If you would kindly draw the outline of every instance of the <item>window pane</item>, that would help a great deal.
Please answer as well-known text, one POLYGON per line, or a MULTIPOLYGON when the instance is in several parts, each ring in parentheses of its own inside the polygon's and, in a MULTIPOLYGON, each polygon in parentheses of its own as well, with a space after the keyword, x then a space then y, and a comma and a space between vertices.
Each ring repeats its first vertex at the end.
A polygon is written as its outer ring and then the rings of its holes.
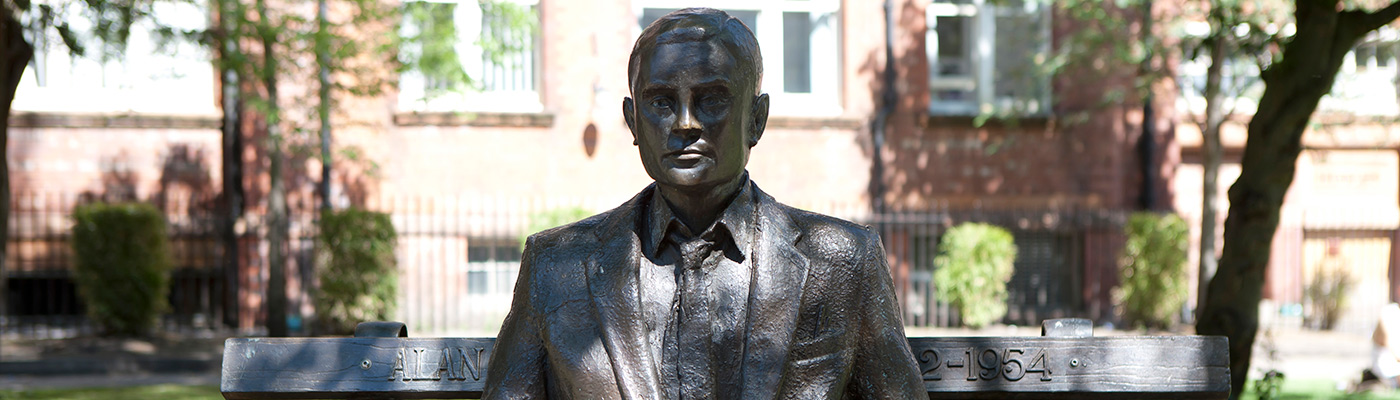
POLYGON ((973 78, 973 18, 968 16, 940 16, 935 19, 933 29, 936 35, 935 49, 931 49, 933 56, 931 61, 933 70, 932 95, 935 102, 953 103, 975 101, 973 78))
POLYGON ((468 271, 467 279, 468 281, 468 294, 486 294, 489 290, 488 271, 468 271))
MULTIPOLYGON (((509 14, 519 9, 506 9, 506 7, 524 7, 514 4, 482 2, 482 25, 481 40, 484 51, 482 55, 484 68, 480 80, 483 91, 506 91, 529 92, 535 90, 534 68, 536 63, 535 41, 530 28, 518 26, 512 22, 509 14)), ((534 15, 537 11, 536 7, 530 7, 529 13, 534 15)))
POLYGON ((473 245, 469 245, 468 250, 468 262, 486 262, 492 260, 491 253, 492 247, 488 246, 473 245))
POLYGON ((1028 13, 1022 8, 1001 8, 996 17, 995 63, 993 80, 994 84, 993 97, 999 107, 1009 107, 1026 112, 1038 112, 1041 106, 1039 102, 1043 97, 1042 74, 1039 70, 1036 59, 1042 56, 1043 30, 1039 13, 1028 13))
POLYGON ((521 251, 518 246, 511 244, 513 245, 508 245, 498 246, 496 250, 495 259, 496 261, 511 262, 519 262, 521 257, 521 251))
POLYGON ((784 22, 784 57, 783 61, 784 69, 784 91, 790 93, 811 93, 811 43, 812 25, 810 12, 783 12, 784 22))
POLYGON ((410 38, 406 40, 403 49, 412 58, 417 60, 423 79, 424 90, 430 96, 458 90, 455 84, 460 83, 460 76, 463 72, 454 43, 442 40, 430 40, 430 38, 452 38, 457 37, 456 27, 453 19, 456 5, 451 3, 415 2, 405 2, 405 25, 410 32, 410 38))

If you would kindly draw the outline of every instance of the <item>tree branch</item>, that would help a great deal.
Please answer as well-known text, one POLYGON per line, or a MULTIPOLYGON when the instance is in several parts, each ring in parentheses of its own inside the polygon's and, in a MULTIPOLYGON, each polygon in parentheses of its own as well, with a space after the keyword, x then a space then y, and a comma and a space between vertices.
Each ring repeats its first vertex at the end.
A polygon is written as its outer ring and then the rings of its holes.
POLYGON ((1395 20, 1400 17, 1400 1, 1396 1, 1381 9, 1371 12, 1367 12, 1359 10, 1349 10, 1342 13, 1343 21, 1347 21, 1354 22, 1353 26, 1359 36, 1385 25, 1395 20))

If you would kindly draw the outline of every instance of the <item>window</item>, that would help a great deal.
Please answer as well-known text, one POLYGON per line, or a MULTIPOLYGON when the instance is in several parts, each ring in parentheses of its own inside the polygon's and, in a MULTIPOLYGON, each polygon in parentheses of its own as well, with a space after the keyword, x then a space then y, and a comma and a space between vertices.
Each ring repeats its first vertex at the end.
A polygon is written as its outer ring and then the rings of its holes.
MULTIPOLYGON (((57 33, 51 29, 33 38, 35 53, 19 84, 13 106, 16 111, 102 113, 145 113, 171 115, 217 115, 216 74, 208 53, 200 43, 176 38, 163 38, 156 33, 157 24, 145 20, 133 24, 125 52, 104 57, 102 45, 96 38, 86 36, 92 23, 79 17, 70 21, 87 51, 83 57, 71 54, 57 33)), ((200 2, 158 2, 152 5, 155 19, 176 31, 194 31, 204 29, 208 18, 200 2)), ((69 2, 68 15, 84 15, 83 5, 69 2)))
MULTIPOLYGON (((759 43, 764 62, 764 72, 761 91, 772 96, 770 112, 775 115, 792 115, 829 116, 839 114, 840 53, 839 30, 839 0, 733 0, 708 2, 706 6, 721 9, 744 22, 754 33, 759 43)), ((640 36, 641 30, 662 16, 676 10, 693 6, 693 2, 669 0, 636 0, 638 23, 633 37, 640 36)))
POLYGON ((1397 51, 1400 51, 1400 30, 1386 25, 1367 35, 1344 61, 1331 91, 1318 106, 1321 111, 1345 112, 1356 115, 1393 116, 1400 112, 1400 101, 1397 101, 1397 82, 1400 82, 1400 68, 1397 68, 1397 51))
POLYGON ((429 0, 405 2, 405 18, 400 31, 406 39, 401 48, 402 54, 411 68, 400 76, 399 110, 408 111, 446 112, 451 111, 539 112, 542 108, 537 87, 539 80, 539 40, 534 27, 521 24, 513 13, 527 12, 527 18, 536 19, 538 14, 537 0, 429 0), (414 38, 443 36, 457 38, 448 46, 436 46, 432 43, 414 38))
POLYGON ((1050 40, 1049 5, 1033 0, 1014 0, 991 2, 984 0, 937 0, 926 7, 926 47, 930 67, 931 113, 943 115, 974 115, 995 113, 1042 114, 1049 111, 1049 81, 1043 67, 1047 60, 1050 40))
POLYGON ((517 241, 504 239, 486 239, 470 238, 468 242, 468 254, 467 287, 469 295, 503 295, 508 297, 512 292, 521 259, 521 249, 517 241))

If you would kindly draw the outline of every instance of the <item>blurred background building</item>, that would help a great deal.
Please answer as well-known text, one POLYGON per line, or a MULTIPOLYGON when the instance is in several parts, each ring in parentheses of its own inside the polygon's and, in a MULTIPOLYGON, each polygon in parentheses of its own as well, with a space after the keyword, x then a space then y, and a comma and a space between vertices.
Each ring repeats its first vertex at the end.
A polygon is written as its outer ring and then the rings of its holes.
MULTIPOLYGON (((1199 221, 1201 202, 1200 133, 1188 119, 1200 112, 1194 88, 1205 68, 1168 56, 1156 68, 1167 72, 1147 85, 1149 103, 1123 94, 1148 74, 1137 64, 1113 64, 1045 73, 1056 45, 1090 26, 1072 23, 1040 1, 894 0, 887 18, 884 2, 873 0, 726 0, 705 3, 729 11, 756 32, 766 63, 762 90, 773 96, 769 125, 748 166, 755 182, 784 203, 873 225, 881 231, 908 325, 957 325, 957 314, 932 296, 933 259, 940 234, 959 221, 989 221, 1012 230, 1019 248, 1006 323, 1037 324, 1043 318, 1077 316, 1116 322, 1114 295, 1126 214, 1136 210, 1174 211, 1199 221)), ((472 92, 439 95, 440 82, 413 70, 402 72, 393 91, 341 100, 335 114, 336 161, 329 194, 321 192, 315 131, 292 133, 286 178, 293 218, 288 288, 294 331, 316 317, 311 305, 314 220, 321 195, 338 207, 362 207, 391 213, 399 233, 400 317, 417 335, 493 334, 508 307, 519 261, 521 239, 543 215, 576 208, 595 214, 623 202, 649 183, 621 115, 628 55, 643 26, 670 11, 694 4, 672 0, 522 1, 539 21, 537 31, 508 38, 516 47, 500 56, 486 57, 478 38, 506 31, 477 0, 434 0, 428 5, 458 32, 461 64, 480 87, 472 92)), ((96 198, 153 201, 169 215, 177 263, 167 329, 258 331, 264 327, 268 248, 263 236, 269 179, 265 129, 253 116, 242 120, 238 136, 224 135, 218 71, 199 45, 162 53, 153 39, 138 31, 124 59, 71 58, 56 42, 38 50, 13 105, 8 156, 13 193, 3 334, 31 337, 70 336, 88 330, 69 276, 68 217, 73 205, 96 198)), ((1340 326, 1368 332, 1379 306, 1396 298, 1394 245, 1400 220, 1400 174, 1395 31, 1383 29, 1356 51, 1317 118, 1285 208, 1266 288, 1273 324, 1304 325, 1304 291, 1322 263, 1346 263, 1357 278, 1351 309, 1340 326)), ((1237 173, 1245 133, 1241 124, 1227 124, 1221 198, 1237 173)), ((1127 23, 1118 35, 1164 35, 1175 25, 1127 23)), ((164 11, 197 25, 213 18, 195 6, 164 11)), ((1151 5, 1152 18, 1170 22, 1178 13, 1173 2, 1151 5)), ((1117 9, 1105 1, 1106 11, 1139 22, 1144 11, 1117 9)), ((281 98, 295 111, 297 94, 281 98)))

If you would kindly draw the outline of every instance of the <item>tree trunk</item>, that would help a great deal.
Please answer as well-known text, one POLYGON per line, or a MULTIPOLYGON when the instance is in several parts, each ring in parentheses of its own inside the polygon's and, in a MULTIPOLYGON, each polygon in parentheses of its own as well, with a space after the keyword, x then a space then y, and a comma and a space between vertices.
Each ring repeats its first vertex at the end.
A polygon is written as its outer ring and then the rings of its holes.
MULTIPOLYGON (((1201 126, 1203 155, 1203 181, 1198 280, 1198 304, 1204 306, 1208 285, 1217 268, 1216 226, 1217 222, 1218 202, 1219 171, 1222 160, 1222 145, 1220 135, 1220 130, 1225 118, 1223 110, 1222 70, 1227 61, 1230 31, 1218 32, 1209 39, 1211 48, 1211 63, 1207 71, 1207 84, 1203 94, 1206 100, 1205 121, 1201 126)), ((1225 26, 1222 10, 1212 9, 1211 16, 1217 26, 1225 26)))
POLYGON ((329 38, 326 0, 319 0, 317 10, 316 57, 319 68, 318 75, 319 90, 318 117, 320 121, 321 159, 322 166, 320 187, 321 195, 321 203, 320 207, 322 212, 331 210, 331 189, 332 163, 331 144, 332 140, 330 111, 331 103, 329 68, 330 59, 329 48, 329 38))
POLYGON ((1262 297, 1262 287, 1283 198, 1294 177, 1297 158, 1302 149, 1302 135, 1322 96, 1329 92, 1344 58, 1360 37, 1400 15, 1400 3, 1393 4, 1373 14, 1356 11, 1339 12, 1337 0, 1298 0, 1295 12, 1297 34, 1284 46, 1281 60, 1262 74, 1266 86, 1258 108, 1248 127, 1248 138, 1241 163, 1242 173, 1229 191, 1230 211, 1225 222, 1224 247, 1216 276, 1209 282, 1206 302, 1197 329, 1201 335, 1224 335, 1229 338, 1232 381, 1231 398, 1237 398, 1245 385, 1258 325, 1258 305, 1262 297))
POLYGON ((239 313, 238 290, 241 248, 236 227, 243 211, 241 114, 240 99, 240 81, 238 72, 231 62, 238 52, 236 37, 238 8, 233 4, 233 0, 219 0, 219 24, 222 34, 217 45, 221 59, 219 65, 221 92, 221 107, 223 112, 222 129, 222 170, 224 209, 222 232, 225 252, 224 257, 226 268, 225 275, 227 282, 224 286, 225 313, 223 322, 228 326, 237 326, 239 313))
MULTIPOLYGON (((7 161, 8 123, 11 108, 23 71, 33 56, 33 47, 24 39, 22 26, 9 8, 0 6, 0 47, 0 76, 1 83, 0 90, 0 116, 5 117, 5 123, 0 126, 0 157, 7 161)), ((8 243, 8 225, 10 210, 10 183, 8 177, 8 162, 0 162, 0 317, 8 313, 8 305, 5 300, 8 296, 6 272, 6 243, 8 243)))
POLYGON ((266 117, 270 163, 269 178, 267 230, 269 275, 267 301, 267 326, 269 336, 276 337, 288 336, 286 284, 286 249, 288 238, 287 208, 282 167, 284 155, 282 147, 283 135, 281 127, 277 85, 276 32, 279 28, 270 22, 270 16, 265 1, 259 0, 256 5, 259 16, 259 33, 262 40, 264 65, 262 79, 267 94, 266 117))

